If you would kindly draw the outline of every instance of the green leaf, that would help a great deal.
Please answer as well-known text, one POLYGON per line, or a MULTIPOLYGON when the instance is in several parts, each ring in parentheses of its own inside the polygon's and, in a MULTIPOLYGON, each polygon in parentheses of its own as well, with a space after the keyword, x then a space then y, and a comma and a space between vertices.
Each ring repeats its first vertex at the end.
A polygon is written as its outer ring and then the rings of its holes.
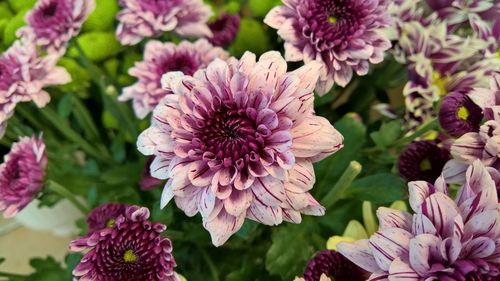
POLYGON ((115 20, 116 14, 119 10, 118 1, 114 0, 100 0, 96 2, 96 7, 94 11, 89 15, 82 28, 83 31, 104 31, 113 29, 114 22, 115 20))
POLYGON ((258 55, 262 54, 268 49, 269 43, 269 39, 268 35, 265 31, 261 22, 250 18, 242 18, 240 24, 240 30, 231 48, 234 56, 239 57, 245 53, 246 51, 250 51, 258 55))
POLYGON ((239 237, 244 238, 242 239, 247 239, 253 231, 257 229, 258 224, 255 222, 251 220, 245 220, 244 224, 242 226, 238 232, 235 234, 239 237))
MULTIPOLYGON (((91 61, 101 61, 109 58, 114 56, 123 50, 123 48, 117 40, 113 32, 88 32, 90 33, 85 33, 79 36, 77 40, 79 44, 87 58, 91 61)), ((78 56, 78 52, 75 48, 71 48, 69 52, 72 57, 78 56)))
POLYGON ((406 195, 407 186, 405 181, 395 174, 387 173, 378 174, 369 176, 357 180, 353 182, 350 188, 346 191, 345 196, 353 198, 357 200, 365 201, 369 201, 377 203, 389 203, 403 199, 406 195))
POLYGON ((54 259, 54 258, 50 256, 44 259, 40 258, 35 258, 30 260, 30 264, 35 270, 34 274, 29 275, 26 281, 61 281, 70 280, 70 277, 66 273, 66 269, 62 268, 61 264, 54 259))
POLYGON ((260 0, 249 0, 248 3, 248 7, 252 14, 256 17, 263 17, 275 6, 281 4, 281 0, 268 0, 264 1, 260 0))
POLYGON ((401 120, 395 120, 388 123, 383 123, 379 131, 370 133, 370 136, 377 146, 384 148, 388 147, 392 144, 397 140, 398 140, 401 135, 402 131, 402 124, 401 120))
POLYGON ((12 8, 17 12, 18 12, 24 9, 31 9, 37 1, 38 0, 8 0, 9 3, 12 8))
POLYGON ((77 265, 80 261, 83 256, 82 254, 78 253, 70 253, 66 256, 65 261, 65 262, 67 266, 66 273, 68 276, 72 276, 72 271, 77 265))
POLYGON ((57 107, 58 111, 58 113, 61 117, 66 118, 70 115, 73 108, 72 103, 73 95, 71 94, 65 94, 60 100, 57 107))
POLYGON ((361 149, 365 142, 366 128, 359 118, 358 114, 348 114, 333 125, 344 137, 344 147, 334 154, 320 162, 315 164, 316 178, 316 189, 324 194, 325 194, 331 189, 347 167, 351 161, 359 159, 361 149))
POLYGON ((26 24, 24 20, 24 17, 28 9, 25 9, 20 11, 11 19, 10 20, 5 27, 3 34, 4 38, 3 39, 4 44, 8 46, 12 44, 16 39, 16 31, 21 27, 25 26, 26 24))
POLYGON ((310 234, 306 233, 309 228, 305 225, 299 225, 292 224, 281 226, 273 232, 271 239, 272 239, 272 244, 266 255, 266 269, 273 274, 280 275, 283 280, 291 280, 296 276, 300 274, 309 258, 311 257, 314 251, 313 247, 310 244, 310 234))

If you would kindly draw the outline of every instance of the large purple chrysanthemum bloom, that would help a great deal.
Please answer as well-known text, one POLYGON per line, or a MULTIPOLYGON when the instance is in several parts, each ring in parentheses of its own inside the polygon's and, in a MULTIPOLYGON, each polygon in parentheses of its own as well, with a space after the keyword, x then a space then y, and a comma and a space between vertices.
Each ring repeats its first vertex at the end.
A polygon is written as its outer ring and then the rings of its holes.
POLYGON ((173 31, 182 36, 206 37, 211 35, 210 30, 206 24, 212 13, 210 7, 204 4, 202 0, 157 0, 153 1, 147 0, 119 0, 119 4, 124 8, 117 15, 119 22, 117 30, 117 36, 120 42, 125 45, 134 45, 140 42, 143 38, 157 36, 161 35, 165 32, 173 31))
POLYGON ((483 116, 481 108, 473 102, 466 92, 454 92, 445 96, 442 101, 439 113, 439 122, 442 128, 449 134, 454 137, 459 137, 467 133, 479 131, 480 124, 483 118, 483 116))
POLYGON ((367 240, 360 240, 354 243, 340 243, 337 248, 339 252, 359 266, 372 273, 368 280, 410 280, 414 281, 435 280, 475 280, 490 281, 499 280, 500 274, 500 210, 497 200, 496 184, 480 161, 476 161, 467 171, 466 183, 460 189, 455 201, 449 197, 448 188, 443 178, 439 178, 434 185, 423 181, 409 183, 410 204, 414 212, 413 216, 407 212, 386 208, 379 208, 377 214, 380 224, 379 230, 367 240))
POLYGON ((177 205, 189 216, 201 213, 205 227, 211 234, 213 244, 219 246, 241 227, 246 217, 268 225, 278 225, 284 220, 295 223, 301 223, 301 214, 324 215, 324 209, 308 192, 313 186, 315 179, 312 163, 320 160, 335 152, 342 147, 343 138, 326 119, 315 115, 313 109, 313 91, 320 73, 321 64, 313 61, 292 72, 287 72, 287 64, 278 52, 266 52, 257 62, 254 54, 247 52, 239 61, 233 58, 227 62, 217 59, 191 77, 176 73, 168 73, 163 79, 164 87, 174 93, 166 96, 153 112, 152 126, 140 135, 137 145, 142 154, 156 156, 151 167, 152 176, 162 179, 169 178, 162 196, 162 207, 174 198, 177 205))
POLYGON ((387 5, 385 0, 282 0, 285 5, 273 8, 263 21, 273 28, 278 29, 278 34, 285 40, 285 58, 290 61, 308 61, 316 60, 324 64, 316 90, 321 94, 327 93, 335 83, 341 86, 346 86, 351 79, 354 71, 359 75, 364 75, 368 73, 370 63, 380 63, 384 58, 384 52, 390 48, 390 42, 381 32, 383 28, 389 26, 390 18, 387 12, 387 5))
POLYGON ((143 119, 155 108, 163 97, 171 92, 161 88, 161 79, 163 74, 173 71, 179 71, 187 75, 193 75, 199 68, 205 68, 212 61, 216 58, 227 59, 230 55, 221 48, 212 46, 206 39, 201 39, 193 43, 186 41, 181 42, 178 46, 171 42, 164 43, 154 40, 149 41, 146 45, 144 53, 144 60, 135 64, 129 71, 130 75, 138 78, 138 81, 133 85, 123 89, 123 93, 119 98, 120 101, 125 101, 133 99, 133 105, 134 111, 137 117, 143 119))
POLYGON ((423 180, 430 182, 435 181, 440 175, 443 167, 450 158, 450 153, 448 150, 437 145, 436 141, 417 141, 411 143, 401 154, 398 161, 398 168, 400 175, 408 181, 423 180))
POLYGON ((172 243, 168 238, 160 236, 166 229, 165 225, 148 221, 150 213, 147 208, 135 206, 128 206, 124 214, 117 217, 114 226, 105 228, 71 242, 70 249, 79 252, 86 251, 80 262, 73 271, 73 275, 79 280, 92 281, 106 281, 110 280, 117 281, 137 280, 160 281, 176 281, 180 280, 174 269, 176 265, 172 252, 172 243))
POLYGON ((456 183, 463 183, 465 179, 465 173, 468 167, 476 160, 481 160, 491 173, 492 177, 500 182, 500 85, 500 75, 497 75, 491 79, 491 89, 476 89, 470 92, 469 96, 483 111, 487 121, 481 126, 478 132, 472 132, 465 134, 453 142, 451 149, 451 153, 453 157, 445 166, 443 170, 443 174, 447 182, 456 183))
POLYGON ((123 204, 115 203, 107 203, 93 209, 89 214, 87 218, 88 232, 91 233, 101 230, 107 227, 114 227, 117 219, 120 215, 124 215, 127 205, 123 204))
POLYGON ((43 88, 49 86, 63 84, 71 81, 71 77, 67 71, 62 67, 55 66, 59 57, 57 54, 50 54, 40 57, 35 45, 25 40, 16 41, 7 51, 0 55, 0 124, 2 134, 5 128, 7 119, 11 117, 16 104, 20 102, 25 102, 32 101, 39 107, 45 106, 50 100, 50 96, 43 88))
POLYGON ((41 47, 50 51, 57 51, 65 48, 67 43, 78 34, 84 22, 88 16, 95 8, 95 0, 39 0, 33 9, 27 13, 25 20, 28 25, 18 31, 21 36, 27 36, 34 38, 34 42, 41 47))
POLYGON ((236 37, 240 27, 240 16, 236 14, 227 14, 223 13, 214 21, 207 24, 212 32, 212 36, 207 39, 212 43, 217 46, 226 46, 232 43, 236 37))
POLYGON ((319 281, 323 274, 333 280, 335 280, 365 281, 369 274, 354 264, 339 253, 333 250, 322 250, 315 255, 308 263, 303 275, 305 281, 319 281))
POLYGON ((4 217, 8 218, 14 216, 32 201, 43 187, 46 172, 47 162, 47 158, 45 149, 45 145, 42 138, 30 137, 22 137, 17 143, 13 143, 10 151, 4 158, 4 162, 0 166, 0 212, 3 212, 4 217))

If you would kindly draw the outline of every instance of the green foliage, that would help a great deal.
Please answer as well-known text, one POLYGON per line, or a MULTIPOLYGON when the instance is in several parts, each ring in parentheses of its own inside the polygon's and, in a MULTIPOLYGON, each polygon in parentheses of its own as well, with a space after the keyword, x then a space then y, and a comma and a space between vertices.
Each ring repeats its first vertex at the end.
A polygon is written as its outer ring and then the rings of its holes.
POLYGON ((249 0, 248 3, 248 7, 252 14, 256 17, 264 17, 269 11, 273 7, 281 4, 281 0, 269 0, 265 1, 259 0, 249 0))
POLYGON ((62 281, 71 280, 71 277, 65 269, 61 265, 61 264, 51 257, 44 258, 46 259, 39 258, 35 258, 30 260, 30 264, 34 269, 36 271, 27 277, 26 281, 62 281))
POLYGON ((406 182, 397 175, 386 173, 382 173, 364 177, 353 182, 351 187, 347 191, 345 195, 356 200, 367 201, 378 203, 390 203, 405 197, 406 191, 406 182))
MULTIPOLYGON (((114 32, 104 32, 97 31, 85 33, 78 37, 77 41, 84 53, 88 59, 95 62, 102 61, 106 59, 116 55, 121 52, 123 48, 117 40, 114 32)), ((78 51, 73 48, 69 52, 70 56, 74 57, 78 57, 78 51)))
POLYGON ((119 11, 118 1, 114 0, 96 0, 96 6, 95 10, 91 13, 85 22, 82 28, 83 31, 106 31, 114 29, 114 24, 117 12, 119 11))
POLYGON ((22 10, 29 9, 34 6, 34 4, 38 1, 36 0, 8 0, 9 5, 14 9, 14 11, 18 12, 22 10))
POLYGON ((24 22, 24 17, 26 13, 29 9, 25 9, 20 11, 12 18, 9 21, 6 25, 3 34, 3 43, 7 46, 11 45, 16 39, 16 31, 20 28, 26 25, 25 20, 24 22))
POLYGON ((402 120, 394 120, 387 123, 382 124, 379 131, 373 132, 370 135, 370 136, 376 145, 382 148, 387 148, 397 140, 399 139, 401 135, 403 130, 402 125, 402 120))
POLYGON ((236 38, 231 47, 232 52, 235 56, 239 57, 246 51, 250 51, 257 54, 261 54, 268 50, 269 42, 269 37, 264 28, 262 23, 254 19, 248 18, 241 18, 240 30, 236 38))
POLYGON ((314 253, 314 249, 309 245, 310 231, 304 221, 302 225, 289 224, 278 227, 272 234, 272 244, 266 255, 266 268, 270 273, 281 276, 282 280, 292 280, 294 276, 298 276, 302 271, 307 261, 312 255, 314 253))

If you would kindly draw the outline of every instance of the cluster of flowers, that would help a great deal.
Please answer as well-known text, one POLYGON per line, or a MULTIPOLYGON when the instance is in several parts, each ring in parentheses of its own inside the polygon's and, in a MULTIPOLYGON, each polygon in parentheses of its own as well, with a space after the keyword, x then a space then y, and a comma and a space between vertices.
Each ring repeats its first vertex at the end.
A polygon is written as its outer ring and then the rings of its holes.
POLYGON ((71 81, 71 75, 62 67, 56 66, 59 59, 64 54, 69 41, 78 34, 83 23, 87 17, 95 8, 94 0, 42 0, 37 2, 36 6, 27 14, 25 19, 27 26, 19 29, 17 33, 19 38, 10 48, 0 55, 0 136, 4 135, 7 124, 7 120, 13 116, 17 103, 33 101, 39 107, 44 107, 50 100, 50 95, 42 89, 49 86, 66 84, 71 81))
MULTIPOLYGON (((394 42, 394 57, 400 62, 408 65, 408 73, 409 79, 403 91, 406 108, 406 119, 408 130, 414 130, 439 114, 434 109, 434 105, 446 96, 459 96, 469 93, 472 89, 488 87, 488 77, 496 70, 500 69, 500 58, 496 55, 500 38, 500 4, 490 0, 456 1, 419 0, 415 1, 400 0, 391 2, 389 10, 395 22, 386 31, 387 37, 394 42)), ((463 126, 455 127, 455 124, 448 120, 441 125, 450 135, 455 136, 463 134, 463 126)), ((465 116, 461 114, 460 118, 474 120, 475 114, 465 116)), ((448 109, 444 106, 442 110, 448 109)))
MULTIPOLYGON (((284 5, 273 8, 264 20, 284 40, 285 58, 273 50, 258 57, 249 51, 237 60, 221 48, 235 38, 239 25, 239 17, 224 14, 213 23, 207 23, 212 10, 200 0, 149 1, 145 0, 121 0, 116 36, 123 45, 134 45, 149 37, 160 37, 167 31, 183 37, 198 37, 194 43, 184 40, 178 44, 150 40, 145 44, 144 58, 128 71, 138 82, 122 91, 119 101, 133 100, 135 115, 142 120, 152 113, 151 124, 137 139, 137 149, 150 158, 142 184, 147 188, 167 179, 161 198, 161 207, 172 201, 189 216, 200 214, 215 246, 220 246, 241 228, 247 218, 266 225, 277 225, 283 222, 300 223, 302 214, 320 216, 326 211, 310 193, 315 181, 313 164, 338 151, 343 145, 343 137, 328 121, 314 113, 314 91, 321 95, 330 91, 334 85, 345 87, 355 75, 367 75, 371 64, 381 63, 393 40, 395 58, 409 66, 409 81, 405 88, 408 127, 411 131, 436 116, 449 137, 439 147, 436 140, 413 143, 400 157, 399 172, 409 180, 410 202, 415 214, 384 208, 379 209, 380 229, 369 239, 338 246, 339 253, 325 250, 310 262, 304 276, 306 280, 327 280, 329 276, 362 280, 371 273, 370 280, 452 280, 494 280, 499 277, 500 233, 497 187, 500 181, 500 77, 494 73, 500 65, 497 53, 500 28, 498 20, 500 5, 486 0, 464 1, 426 1, 431 12, 419 1, 353 0, 283 0, 284 5), (450 183, 462 184, 455 201, 451 199, 448 189, 450 183), (287 61, 303 61, 304 65, 293 71, 288 71, 287 61), (434 105, 440 100, 440 113, 435 114, 434 105), (486 89, 487 78, 492 76, 490 89, 486 89), (470 28, 474 35, 463 38, 470 28)), ((69 82, 71 78, 57 63, 95 5, 94 0, 40 0, 26 16, 27 26, 18 31, 19 39, 0 58, 0 133, 4 133, 7 120, 12 117, 17 103, 32 101, 40 108, 49 102, 51 96, 42 88, 69 82)), ((109 204, 94 209, 88 218, 89 234, 71 243, 71 250, 86 252, 72 274, 80 280, 126 280, 131 276, 140 280, 178 280, 170 240, 161 236, 167 226, 149 221, 149 210, 144 207, 109 204)), ((13 146, 0 167, 0 210, 8 217, 13 216, 35 198, 43 186, 48 162, 42 138, 23 138, 13 146)))

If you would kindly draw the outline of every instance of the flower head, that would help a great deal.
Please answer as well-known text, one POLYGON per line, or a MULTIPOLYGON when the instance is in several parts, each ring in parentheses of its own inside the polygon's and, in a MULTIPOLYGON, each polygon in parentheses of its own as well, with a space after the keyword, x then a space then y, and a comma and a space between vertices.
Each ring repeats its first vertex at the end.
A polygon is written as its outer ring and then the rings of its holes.
POLYGON ((88 16, 95 8, 95 0, 40 0, 30 12, 28 12, 25 19, 28 25, 20 30, 19 33, 22 36, 28 36, 34 38, 35 43, 45 49, 58 51, 65 48, 67 43, 78 34, 84 22, 88 16))
POLYGON ((48 86, 64 84, 71 80, 69 73, 62 67, 56 66, 58 55, 54 54, 50 54, 40 57, 35 45, 25 40, 21 40, 15 42, 7 51, 0 55, 0 127, 5 128, 7 119, 11 117, 16 104, 20 102, 25 102, 32 101, 39 107, 45 106, 50 100, 50 95, 42 89, 48 86))
POLYGON ((154 40, 149 41, 145 47, 144 56, 144 60, 136 63, 134 67, 129 70, 130 75, 138 78, 138 81, 133 85, 124 89, 122 94, 118 100, 123 101, 133 99, 133 106, 136 116, 140 118, 145 118, 158 104, 163 97, 171 92, 161 88, 161 78, 164 73, 175 71, 179 71, 187 75, 193 75, 199 68, 205 68, 212 61, 216 58, 227 59, 229 56, 227 52, 220 48, 212 46, 206 39, 201 39, 193 43, 187 41, 183 41, 177 46, 171 42, 164 43, 154 40))
POLYGON ((400 175, 409 181, 422 180, 431 182, 436 180, 440 175, 443 167, 450 158, 449 150, 439 147, 435 141, 417 141, 411 143, 401 154, 398 161, 398 167, 400 175))
POLYGON ((47 164, 47 158, 45 149, 45 145, 42 138, 30 137, 23 137, 17 142, 12 144, 11 150, 4 158, 4 162, 0 166, 0 212, 3 212, 4 217, 8 218, 14 216, 32 201, 43 187, 47 164))
POLYGON ((351 244, 343 243, 338 245, 339 252, 359 266, 372 273, 370 280, 481 280, 490 281, 497 280, 500 275, 498 256, 500 252, 500 211, 498 207, 495 183, 480 161, 475 161, 467 171, 466 181, 459 191, 455 202, 450 196, 443 178, 439 178, 434 185, 423 181, 409 182, 410 202, 414 214, 387 208, 379 208, 377 214, 380 224, 379 230, 367 240, 361 240, 351 244))
POLYGON ((172 242, 168 239, 160 235, 167 229, 165 225, 148 221, 150 213, 147 208, 135 206, 128 206, 123 214, 119 215, 116 219, 114 226, 101 229, 86 236, 72 241, 70 245, 70 250, 80 252, 85 251, 83 258, 73 271, 73 275, 81 280, 98 281, 114 280, 119 281, 131 280, 131 276, 136 280, 167 281, 180 281, 179 276, 173 271, 176 264, 172 254, 172 242))
POLYGON ((134 45, 140 42, 143 38, 148 37, 158 36, 166 32, 173 31, 182 36, 190 36, 203 37, 212 35, 206 23, 211 14, 210 7, 204 4, 202 0, 157 0, 153 1, 147 0, 120 0, 119 3, 123 8, 117 15, 119 22, 117 30, 117 36, 120 42, 125 45, 134 45))
POLYGON ((209 27, 213 35, 208 39, 211 43, 217 46, 226 46, 232 43, 236 37, 240 27, 240 19, 239 15, 235 14, 227 14, 223 13, 214 21, 208 24, 209 27))
POLYGON ((473 102, 467 94, 463 92, 452 92, 443 98, 439 114, 439 121, 442 128, 452 136, 459 137, 466 133, 479 131, 479 127, 483 116, 481 108, 473 102))
POLYGON ((500 16, 500 4, 495 1, 491 0, 468 0, 464 1, 450 0, 426 0, 427 4, 443 19, 444 19, 452 25, 467 21, 468 15, 472 14, 476 14, 480 15, 483 19, 498 19, 500 16))
POLYGON ((278 29, 278 33, 284 40, 286 59, 290 61, 308 61, 316 60, 324 64, 317 88, 318 93, 325 94, 331 89, 334 83, 344 87, 351 80, 354 71, 359 75, 366 75, 369 69, 369 63, 380 63, 384 58, 384 52, 390 48, 390 41, 382 34, 381 30, 389 25, 390 19, 387 9, 386 0, 283 0, 284 6, 279 6, 272 9, 263 21, 273 28, 278 29))
POLYGON ((319 76, 321 65, 314 61, 292 72, 287 72, 287 64, 278 52, 264 53, 257 62, 255 55, 247 52, 240 60, 230 58, 227 62, 217 59, 191 77, 177 73, 167 73, 163 79, 163 86, 174 93, 166 96, 153 112, 152 126, 143 132, 138 139, 138 148, 143 154, 156 156, 151 166, 151 174, 160 179, 169 178, 162 196, 163 207, 174 197, 177 206, 190 216, 201 213, 205 228, 212 234, 212 242, 217 246, 222 244, 242 226, 245 217, 269 225, 278 225, 284 220, 296 223, 301 221, 300 214, 323 215, 325 210, 309 193, 315 180, 312 163, 320 160, 341 148, 343 138, 326 119, 315 115, 313 109, 313 91, 319 76))
POLYGON ((321 276, 325 275, 333 280, 341 280, 364 281, 367 277, 367 272, 357 266, 343 256, 339 253, 333 250, 322 250, 315 255, 308 263, 303 275, 305 281, 320 281, 321 276))
POLYGON ((117 219, 120 215, 124 215, 127 207, 128 206, 124 204, 108 203, 93 209, 89 214, 87 218, 88 232, 91 233, 101 230, 108 227, 114 227, 117 219))

